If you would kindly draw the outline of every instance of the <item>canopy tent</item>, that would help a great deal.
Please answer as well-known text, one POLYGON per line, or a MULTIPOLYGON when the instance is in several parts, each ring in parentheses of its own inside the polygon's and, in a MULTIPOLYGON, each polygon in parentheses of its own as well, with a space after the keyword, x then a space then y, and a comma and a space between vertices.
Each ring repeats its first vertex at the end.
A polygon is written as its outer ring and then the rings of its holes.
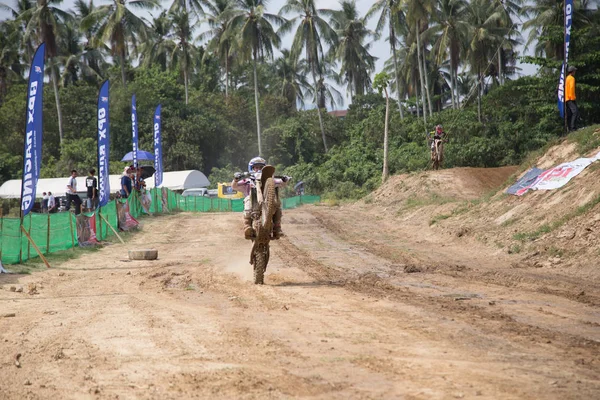
MULTIPOLYGON (((182 171, 164 172, 161 187, 165 187, 172 190, 182 190, 196 188, 206 187, 210 185, 208 178, 201 172, 197 170, 182 171)), ((64 196, 69 177, 55 178, 38 179, 36 195, 40 199, 42 196, 43 192, 52 192, 54 196, 59 197, 64 196)), ((21 180, 8 180, 0 188, 0 198, 20 198, 21 192, 21 180)), ((120 183, 121 175, 109 175, 111 193, 116 193, 120 188, 120 183)), ((86 176, 77 176, 77 185, 78 193, 87 193, 87 189, 85 185, 86 176)), ((146 188, 154 188, 154 177, 146 179, 146 188)))

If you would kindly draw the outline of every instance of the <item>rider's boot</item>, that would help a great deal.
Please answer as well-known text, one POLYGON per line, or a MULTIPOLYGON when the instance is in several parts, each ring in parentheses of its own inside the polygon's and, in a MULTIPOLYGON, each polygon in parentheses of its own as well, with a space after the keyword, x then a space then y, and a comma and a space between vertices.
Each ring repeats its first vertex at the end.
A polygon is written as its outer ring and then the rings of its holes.
POLYGON ((272 235, 273 239, 277 240, 284 236, 284 235, 281 229, 281 223, 282 213, 281 209, 278 209, 275 213, 273 217, 273 230, 272 235))
POLYGON ((247 215, 249 216, 244 216, 244 233, 245 239, 252 239, 255 235, 254 228, 253 230, 252 224, 252 220, 251 216, 247 215))

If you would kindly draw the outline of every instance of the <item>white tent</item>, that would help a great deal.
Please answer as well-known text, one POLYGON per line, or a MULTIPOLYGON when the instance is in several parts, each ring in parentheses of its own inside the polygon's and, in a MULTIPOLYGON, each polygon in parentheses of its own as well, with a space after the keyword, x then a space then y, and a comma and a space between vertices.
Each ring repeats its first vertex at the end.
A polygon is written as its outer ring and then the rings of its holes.
MULTIPOLYGON (((206 187, 210 185, 208 178, 201 172, 197 170, 189 170, 185 171, 163 172, 163 183, 159 186, 174 190, 185 190, 185 189, 206 187)), ((64 196, 69 177, 55 178, 39 179, 37 184, 36 197, 41 198, 43 192, 51 192, 58 197, 64 196)), ((21 192, 21 180, 8 180, 0 188, 0 198, 20 198, 21 192)), ((116 193, 120 188, 120 183, 121 175, 110 175, 110 189, 111 193, 116 193)), ((85 184, 86 176, 77 176, 77 183, 78 192, 82 194, 87 192, 85 184)), ((154 188, 154 177, 146 179, 147 188, 154 188)))

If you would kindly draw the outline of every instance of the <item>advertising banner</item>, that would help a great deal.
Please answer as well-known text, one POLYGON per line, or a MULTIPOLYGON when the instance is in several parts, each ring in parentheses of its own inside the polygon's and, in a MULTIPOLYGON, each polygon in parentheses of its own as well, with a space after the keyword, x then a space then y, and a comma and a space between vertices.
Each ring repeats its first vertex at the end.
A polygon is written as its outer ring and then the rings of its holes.
POLYGON ((159 187, 162 183, 163 177, 162 150, 161 126, 161 105, 158 105, 155 111, 154 118, 153 128, 154 134, 154 159, 155 175, 154 173, 155 181, 155 187, 159 187))
POLYGON ((44 73, 45 45, 43 42, 36 51, 31 66, 29 76, 27 94, 26 126, 24 142, 23 167, 21 193, 21 209, 23 217, 27 215, 33 207, 36 197, 36 188, 41 168, 43 115, 42 116, 43 104, 43 85, 44 73))
POLYGON ((139 144, 138 135, 138 124, 137 115, 136 102, 136 98, 135 93, 132 97, 132 103, 131 107, 132 111, 131 117, 132 123, 132 136, 133 164, 137 171, 138 163, 138 148, 139 144))
POLYGON ((102 85, 98 96, 97 123, 98 131, 97 135, 98 177, 98 191, 99 207, 104 207, 108 202, 110 198, 109 163, 110 136, 109 135, 109 83, 107 79, 102 85))

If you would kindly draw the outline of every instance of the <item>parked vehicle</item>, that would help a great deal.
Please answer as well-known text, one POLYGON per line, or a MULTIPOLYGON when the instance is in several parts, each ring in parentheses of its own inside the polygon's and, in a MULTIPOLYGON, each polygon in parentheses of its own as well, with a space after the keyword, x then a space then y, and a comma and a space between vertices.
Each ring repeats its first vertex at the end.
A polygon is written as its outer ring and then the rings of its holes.
POLYGON ((213 198, 218 196, 218 190, 216 189, 198 188, 195 188, 191 189, 187 189, 183 191, 182 196, 186 197, 189 196, 200 196, 213 198))

